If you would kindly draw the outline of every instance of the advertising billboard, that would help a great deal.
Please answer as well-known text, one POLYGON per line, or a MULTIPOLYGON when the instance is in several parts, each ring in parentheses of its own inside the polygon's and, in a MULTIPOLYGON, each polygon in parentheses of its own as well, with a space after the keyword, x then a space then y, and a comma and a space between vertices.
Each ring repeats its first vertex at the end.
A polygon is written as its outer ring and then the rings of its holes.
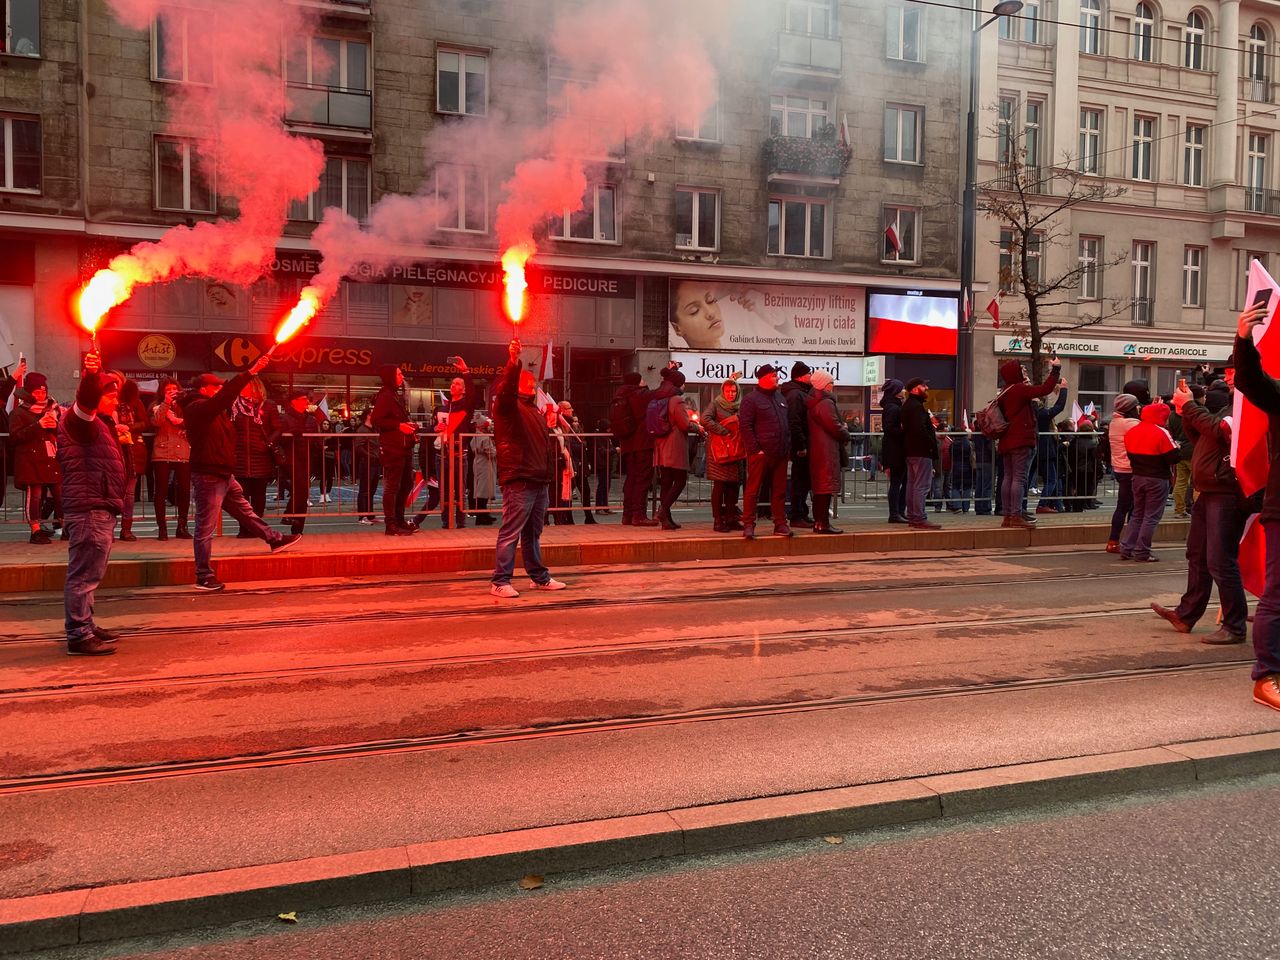
POLYGON ((710 352, 715 351, 844 354, 863 354, 867 292, 861 287, 815 287, 781 284, 728 282, 701 278, 671 279, 668 345, 674 351, 710 352))

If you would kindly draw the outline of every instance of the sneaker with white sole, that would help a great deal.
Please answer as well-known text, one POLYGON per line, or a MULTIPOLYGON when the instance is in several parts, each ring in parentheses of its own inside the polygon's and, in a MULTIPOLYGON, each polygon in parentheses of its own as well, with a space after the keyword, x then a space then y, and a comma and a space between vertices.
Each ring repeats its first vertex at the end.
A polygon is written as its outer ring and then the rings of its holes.
POLYGON ((552 591, 565 589, 567 585, 565 583, 558 581, 552 578, 545 582, 532 581, 533 586, 537 589, 552 591))
POLYGON ((519 597, 519 593, 510 583, 504 584, 491 584, 490 594, 498 598, 511 599, 519 597))

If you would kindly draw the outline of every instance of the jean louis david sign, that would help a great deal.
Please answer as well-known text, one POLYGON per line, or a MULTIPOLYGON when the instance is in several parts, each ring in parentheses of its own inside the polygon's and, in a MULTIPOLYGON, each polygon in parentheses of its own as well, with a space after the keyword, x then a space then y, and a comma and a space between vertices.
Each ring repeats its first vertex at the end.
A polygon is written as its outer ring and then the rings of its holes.
POLYGON ((855 286, 811 286, 734 282, 700 278, 671 279, 668 345, 671 350, 697 352, 725 351, 834 354, 861 354, 865 349, 866 290, 855 286))
MULTIPOLYGON (((1186 361, 1192 364, 1204 362, 1220 363, 1228 359, 1232 351, 1232 343, 1192 343, 1144 340, 1102 340, 1064 337, 1043 341, 1042 355, 1047 356, 1056 351, 1059 356, 1066 357, 1128 360, 1136 362, 1163 361, 1186 361)), ((1030 339, 1021 337, 997 336, 994 340, 994 353, 1030 355, 1030 339)))
POLYGON ((673 351, 670 358, 681 364, 681 371, 690 383, 720 383, 736 375, 743 384, 757 383, 756 371, 764 364, 771 364, 781 371, 780 380, 786 380, 795 361, 802 361, 813 370, 824 370, 831 375, 836 386, 845 387, 878 386, 883 383, 885 375, 885 357, 877 355, 856 357, 823 355, 702 353, 673 351))

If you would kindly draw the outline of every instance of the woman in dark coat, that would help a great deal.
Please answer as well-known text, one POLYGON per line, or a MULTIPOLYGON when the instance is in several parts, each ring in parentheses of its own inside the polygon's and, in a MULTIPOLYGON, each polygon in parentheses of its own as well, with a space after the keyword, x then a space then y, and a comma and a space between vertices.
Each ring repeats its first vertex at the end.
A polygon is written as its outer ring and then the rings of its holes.
POLYGON ((115 416, 117 436, 120 443, 127 479, 119 539, 123 541, 133 541, 137 539, 132 530, 134 507, 139 477, 146 475, 148 464, 147 451, 143 434, 149 428, 149 419, 142 401, 137 382, 117 373, 116 377, 122 381, 119 393, 119 402, 115 416))
POLYGON ((811 391, 805 399, 809 429, 809 465, 814 516, 814 533, 834 534, 843 532, 830 524, 830 509, 833 498, 840 488, 840 457, 842 446, 850 440, 849 432, 839 415, 831 389, 833 384, 831 375, 822 369, 811 373, 811 391))
POLYGON ((883 411, 882 429, 883 435, 881 455, 881 466, 889 474, 888 506, 890 523, 906 523, 906 489, 907 467, 901 420, 903 382, 892 378, 884 384, 880 403, 883 411))
POLYGON ((46 494, 54 501, 57 517, 61 519, 60 498, 61 475, 56 457, 56 442, 59 413, 57 405, 48 395, 47 381, 43 374, 33 372, 26 375, 23 386, 16 391, 17 404, 10 421, 11 440, 14 448, 15 484, 24 494, 24 513, 31 530, 29 542, 33 544, 48 544, 53 540, 42 525, 43 516, 42 505, 46 494))
POLYGON ((739 389, 735 378, 724 381, 719 395, 708 404, 701 417, 707 436, 707 474, 712 483, 711 504, 715 532, 730 532, 743 530, 738 500, 746 457, 746 450, 739 431, 739 389))
MULTIPOLYGON (((265 515, 266 492, 269 481, 276 473, 276 464, 272 449, 278 442, 282 427, 280 416, 275 404, 266 399, 263 383, 256 377, 252 377, 232 406, 231 415, 236 437, 236 462, 235 477, 240 483, 255 513, 259 516, 265 515)), ((237 534, 237 538, 256 538, 255 534, 242 530, 237 534)))

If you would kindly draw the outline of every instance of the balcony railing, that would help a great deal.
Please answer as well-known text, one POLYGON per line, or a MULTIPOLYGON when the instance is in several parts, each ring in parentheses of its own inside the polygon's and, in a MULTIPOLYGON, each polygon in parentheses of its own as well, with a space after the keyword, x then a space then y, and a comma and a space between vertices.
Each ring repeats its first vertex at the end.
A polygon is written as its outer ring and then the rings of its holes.
POLYGON ((1271 103, 1275 101, 1275 97, 1273 85, 1269 79, 1264 77, 1258 78, 1251 78, 1247 77, 1240 80, 1240 98, 1255 102, 1271 103))
POLYGON ((840 178, 844 173, 851 159, 852 151, 849 146, 836 140, 834 136, 818 138, 795 137, 775 135, 765 141, 763 153, 767 175, 786 174, 834 179, 840 178))
POLYGON ((285 118, 292 122, 316 125, 369 130, 372 124, 371 105, 371 93, 367 91, 345 90, 293 82, 286 83, 288 102, 285 118))
POLYGON ((1154 325, 1154 300, 1150 298, 1133 298, 1132 303, 1132 326, 1150 327, 1154 325))
POLYGON ((1048 181, 1043 170, 1037 166, 1027 166, 1019 164, 1001 164, 998 169, 996 176, 987 184, 988 188, 997 191, 1042 194, 1047 192, 1048 181))
POLYGON ((779 32, 778 59, 779 65, 785 68, 796 68, 826 73, 838 76, 842 68, 842 45, 840 40, 821 36, 799 33, 779 32))
POLYGON ((1256 188, 1245 188, 1245 207, 1250 212, 1280 216, 1280 191, 1256 188))

